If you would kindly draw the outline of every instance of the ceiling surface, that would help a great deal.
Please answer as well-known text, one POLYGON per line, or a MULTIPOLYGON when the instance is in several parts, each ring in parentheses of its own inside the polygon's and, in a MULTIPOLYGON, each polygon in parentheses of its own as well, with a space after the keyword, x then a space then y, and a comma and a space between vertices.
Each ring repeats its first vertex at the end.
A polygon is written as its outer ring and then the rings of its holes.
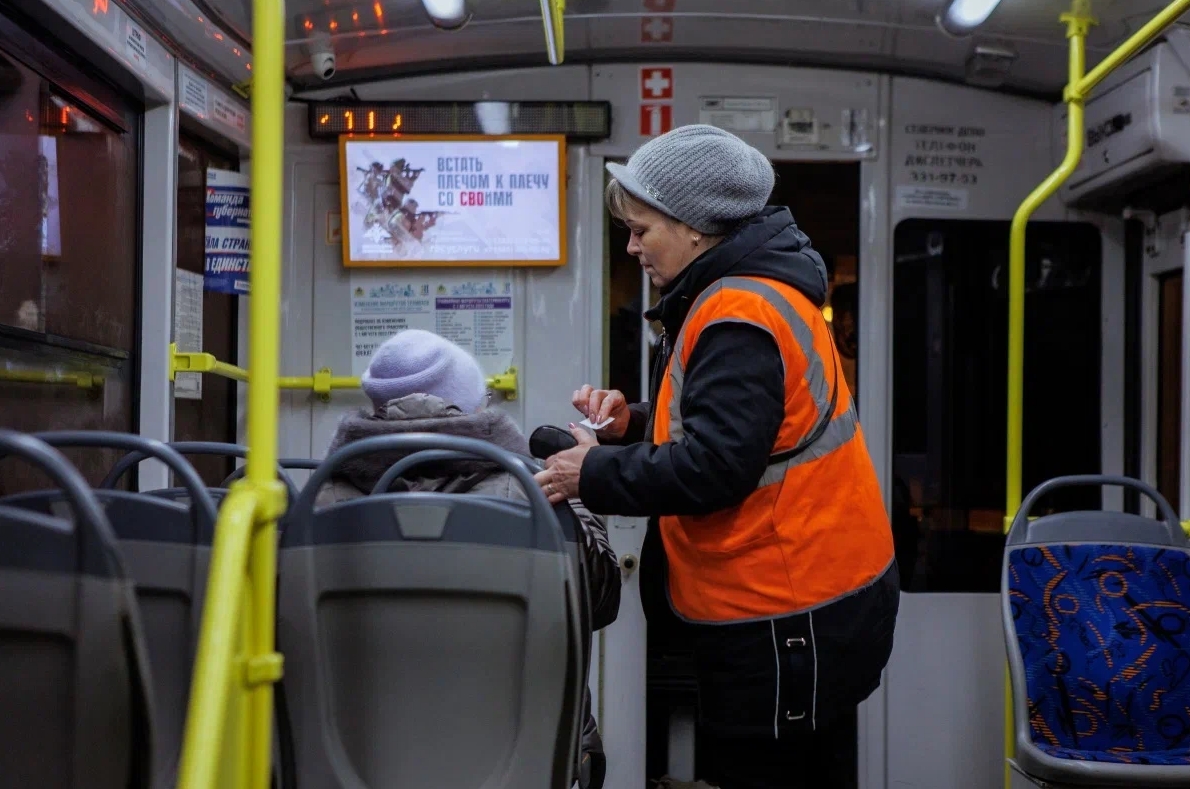
MULTIPOLYGON (((971 58, 977 46, 1005 53, 1010 66, 997 79, 1007 89, 1054 96, 1065 82, 1066 38, 1057 16, 1069 8, 1069 0, 1003 0, 984 25, 972 36, 957 39, 941 31, 934 20, 947 0, 567 0, 565 21, 565 62, 708 60, 839 67, 884 71, 961 81, 971 79, 971 58)), ((539 0, 467 0, 472 19, 462 30, 444 31, 431 25, 420 0, 290 0, 286 3, 287 73, 298 91, 411 74, 548 64, 539 0), (311 68, 311 51, 329 46, 335 52, 336 74, 324 82, 311 68)), ((1094 0, 1091 7, 1099 22, 1088 39, 1088 66, 1095 63, 1166 5, 1159 0, 1094 0)), ((198 8, 240 45, 251 45, 251 0, 184 0, 198 8)), ((126 0, 144 13, 161 17, 163 8, 180 0, 126 0)))

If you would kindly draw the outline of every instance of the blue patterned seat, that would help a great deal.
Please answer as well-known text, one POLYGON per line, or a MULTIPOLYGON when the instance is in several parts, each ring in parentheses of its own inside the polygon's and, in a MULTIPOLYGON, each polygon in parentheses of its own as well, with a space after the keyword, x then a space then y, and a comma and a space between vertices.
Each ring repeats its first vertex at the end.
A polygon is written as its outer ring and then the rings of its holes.
POLYGON ((1190 547, 1170 506, 1148 487, 1123 478, 1077 477, 1054 480, 1036 489, 1024 503, 1009 535, 1003 570, 1004 619, 1014 699, 1017 752, 1015 767, 1027 776, 1056 785, 1113 786, 1190 786, 1190 547), (1045 492, 1070 484, 1106 484, 1140 487, 1157 501, 1164 517, 1162 521, 1121 513, 1097 512, 1064 513, 1027 521, 1028 510, 1045 492))

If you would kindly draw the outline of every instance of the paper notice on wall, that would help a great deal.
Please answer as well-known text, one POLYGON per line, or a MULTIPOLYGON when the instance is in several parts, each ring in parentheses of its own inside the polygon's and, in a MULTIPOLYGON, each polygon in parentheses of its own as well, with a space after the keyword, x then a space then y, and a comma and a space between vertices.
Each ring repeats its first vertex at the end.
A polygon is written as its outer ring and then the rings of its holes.
POLYGON ((129 61, 139 69, 144 69, 147 64, 148 37, 143 28, 128 18, 125 28, 125 53, 129 61))
POLYGON ((216 90, 212 95, 212 115, 215 119, 240 132, 245 132, 247 125, 247 112, 232 100, 216 90))
MULTIPOLYGON (((203 302, 204 278, 202 274, 181 270, 175 270, 174 328, 174 341, 179 352, 201 352, 203 332, 203 302)), ((174 398, 202 400, 202 377, 201 373, 178 372, 175 377, 174 388, 174 398)))
POLYGON ((968 189, 910 186, 896 186, 896 206, 901 209, 921 208, 963 211, 967 209, 968 203, 968 189))
POLYGON ((181 66, 180 77, 179 106, 192 112, 200 118, 207 118, 209 113, 208 106, 208 85, 205 80, 181 66))
POLYGON ((748 98, 742 97, 700 97, 700 105, 699 123, 715 126, 726 131, 741 133, 773 133, 777 127, 777 103, 775 98, 759 97, 748 98))
POLYGON ((407 329, 418 329, 433 332, 453 342, 474 356, 489 376, 502 373, 513 363, 514 347, 513 291, 511 275, 490 278, 446 275, 416 278, 362 272, 351 277, 351 296, 353 375, 360 375, 365 371, 376 348, 391 336, 407 329))

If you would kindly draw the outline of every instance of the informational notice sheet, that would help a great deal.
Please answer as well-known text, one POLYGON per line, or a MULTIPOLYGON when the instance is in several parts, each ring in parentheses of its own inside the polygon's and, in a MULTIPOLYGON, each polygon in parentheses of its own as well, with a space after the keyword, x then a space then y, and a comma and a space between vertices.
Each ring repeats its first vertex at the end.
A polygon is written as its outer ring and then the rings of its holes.
POLYGON ((453 342, 476 357, 487 374, 492 375, 504 372, 513 362, 514 346, 513 292, 511 276, 506 274, 488 277, 444 274, 427 277, 407 277, 361 271, 351 277, 351 306, 353 337, 353 375, 360 375, 365 371, 376 348, 391 336, 407 329, 420 329, 433 332, 453 342))
MULTIPOLYGON (((178 352, 202 352, 203 322, 203 305, 204 275, 179 269, 175 271, 174 338, 178 352)), ((174 385, 174 397, 180 399, 202 400, 202 373, 180 372, 176 374, 174 385)))

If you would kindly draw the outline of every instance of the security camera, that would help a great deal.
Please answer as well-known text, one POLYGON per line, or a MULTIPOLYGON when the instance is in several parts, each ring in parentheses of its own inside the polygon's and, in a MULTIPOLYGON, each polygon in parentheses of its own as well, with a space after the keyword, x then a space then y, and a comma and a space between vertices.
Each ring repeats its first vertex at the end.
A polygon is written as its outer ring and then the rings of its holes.
POLYGON ((336 74, 336 59, 329 38, 322 36, 310 42, 310 59, 313 72, 323 80, 329 80, 336 74))

